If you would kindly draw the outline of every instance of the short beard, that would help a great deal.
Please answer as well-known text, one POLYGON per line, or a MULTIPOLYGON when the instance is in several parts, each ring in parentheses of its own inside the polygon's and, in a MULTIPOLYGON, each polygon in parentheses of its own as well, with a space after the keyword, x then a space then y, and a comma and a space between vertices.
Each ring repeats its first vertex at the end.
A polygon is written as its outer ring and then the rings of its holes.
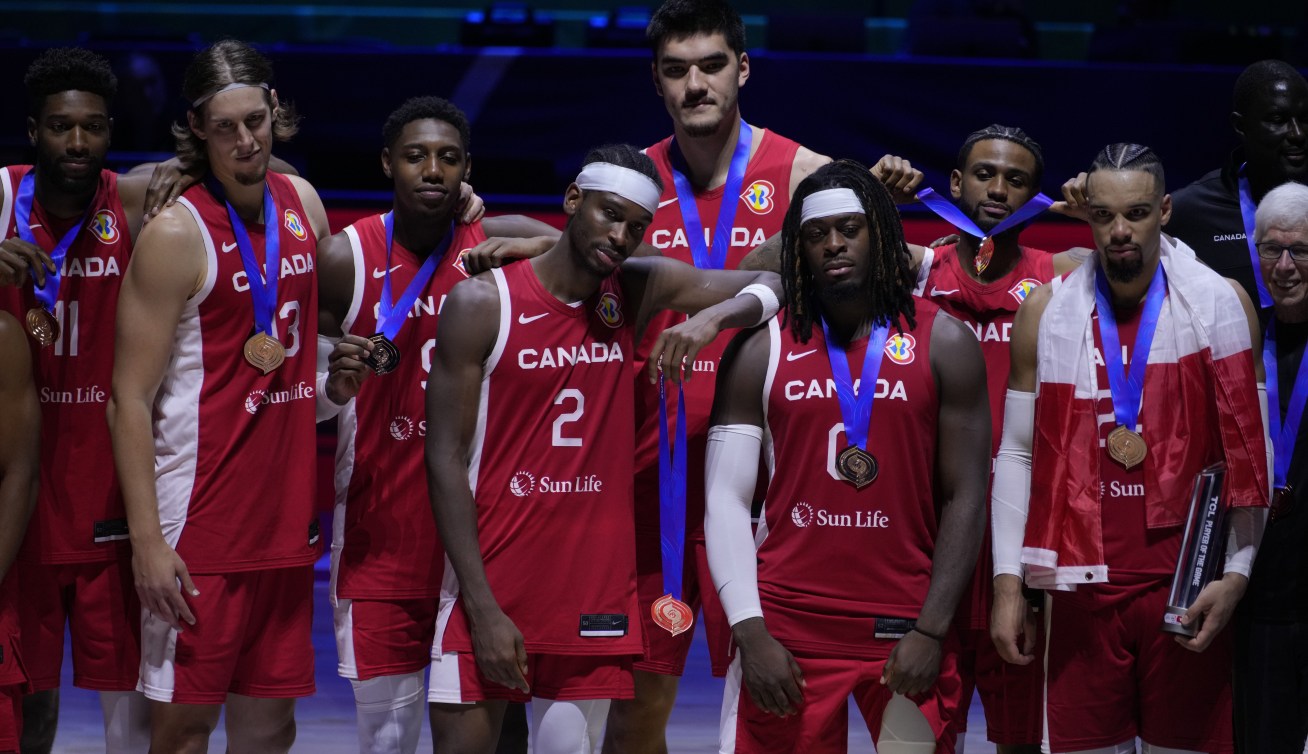
POLYGON ((1130 283, 1139 277, 1143 270, 1143 256, 1129 261, 1115 262, 1105 258, 1105 272, 1110 281, 1121 283, 1130 283))
POLYGON ((262 168, 252 172, 237 172, 232 175, 240 185, 253 186, 262 183, 266 178, 268 169, 266 164, 262 168))
POLYGON ((52 160, 38 156, 37 165, 39 171, 60 193, 75 196, 79 196, 94 193, 99 184, 102 167, 102 161, 92 159, 92 168, 84 178, 71 178, 66 175, 57 159, 52 160))

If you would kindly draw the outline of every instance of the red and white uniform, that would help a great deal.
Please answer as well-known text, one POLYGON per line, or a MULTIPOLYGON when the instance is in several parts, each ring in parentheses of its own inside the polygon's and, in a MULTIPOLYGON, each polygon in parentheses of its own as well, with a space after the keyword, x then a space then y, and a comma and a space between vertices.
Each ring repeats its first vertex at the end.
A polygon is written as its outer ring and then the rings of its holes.
MULTIPOLYGON (((1020 256, 1013 270, 1001 279, 985 283, 975 280, 963 269, 954 244, 926 250, 915 291, 967 325, 977 338, 985 361, 992 430, 992 458, 998 450, 1003 425, 1004 403, 1010 366, 1010 334, 1016 312, 1031 290, 1055 278, 1052 254, 1028 247, 1020 247, 1020 256)), ((964 731, 974 685, 979 689, 987 716, 989 739, 999 744, 1035 744, 1041 740, 1043 684, 1040 664, 1013 665, 1001 659, 990 640, 988 628, 993 580, 993 560, 989 528, 987 524, 977 566, 968 592, 964 596, 955 615, 963 651, 959 664, 964 689, 957 730, 964 731)))
MULTIPOLYGON (((41 465, 38 498, 18 559, 24 563, 24 599, 18 604, 24 636, 24 662, 37 691, 59 687, 66 623, 71 625, 75 684, 97 690, 134 689, 139 665, 139 606, 130 571, 127 523, 115 469, 105 411, 111 383, 117 299, 133 243, 118 189, 118 174, 106 170, 60 270, 61 281, 53 312, 62 333, 53 345, 43 348, 31 340, 34 371, 42 412, 41 465)), ((18 187, 31 166, 1 168, 0 238, 18 237, 15 204, 18 187)), ((29 224, 39 246, 50 251, 78 220, 51 217, 34 197, 29 224)), ((0 288, 0 306, 23 322, 27 310, 40 306, 30 285, 0 288)))
MULTIPOLYGON (((635 558, 631 548, 633 512, 630 449, 633 443, 631 363, 633 323, 616 273, 608 278, 595 295, 573 307, 559 301, 542 286, 530 262, 492 271, 499 293, 499 334, 485 367, 479 415, 468 472, 478 514, 478 536, 486 574, 499 605, 523 634, 527 654, 606 656, 628 660, 644 651, 640 626, 636 619, 635 558)), ((437 638, 441 652, 472 654, 471 636, 453 573, 447 573, 437 638)))
MULTIPOLYGON (((396 371, 364 381, 357 396, 339 413, 333 546, 334 601, 338 604, 337 632, 349 631, 349 644, 339 643, 342 674, 364 679, 398 667, 417 669, 428 665, 445 555, 436 531, 428 496, 423 444, 426 433, 425 389, 436 339, 438 317, 451 287, 466 278, 460 254, 486 239, 480 223, 454 226, 454 237, 423 292, 419 294, 394 340, 402 356, 396 371), (394 650, 388 653, 368 644, 374 637, 366 615, 371 608, 359 605, 358 601, 423 601, 430 609, 409 608, 422 614, 425 626, 378 626, 384 632, 413 630, 426 640, 412 652, 399 652, 405 643, 382 642, 394 650)), ((389 268, 393 303, 416 275, 425 260, 395 241, 388 261, 382 214, 362 219, 345 230, 354 254, 354 294, 342 330, 366 337, 381 330, 378 320, 384 280, 389 268)))
MULTIPOLYGON (((1197 654, 1183 648, 1159 628, 1179 551, 1182 532, 1181 526, 1150 527, 1147 522, 1144 465, 1128 470, 1108 455, 1105 439, 1116 426, 1097 314, 1093 318, 1098 420, 1101 518, 1105 561, 1109 570, 1109 583, 1081 586, 1074 592, 1051 592, 1048 705, 1049 733, 1054 751, 1067 751, 1109 746, 1139 736, 1153 745, 1220 753, 1233 751, 1229 676, 1232 659, 1231 630, 1224 630, 1205 652, 1197 654)), ((1124 368, 1130 365, 1143 307, 1118 313, 1124 368)), ((1210 437, 1193 439, 1216 448, 1216 426, 1206 429, 1210 437)), ((1145 390, 1144 402, 1166 401, 1145 390)))
MULTIPOLYGON (((650 347, 663 330, 685 320, 685 315, 668 311, 655 315, 647 327, 636 357, 637 442, 636 449, 636 477, 638 569, 642 611, 649 647, 646 659, 637 665, 637 669, 680 676, 694 632, 673 637, 653 623, 649 607, 664 594, 658 501, 658 390, 642 374, 650 347)), ((697 611, 702 599, 715 674, 724 674, 727 662, 725 654, 729 631, 708 572, 703 533, 704 502, 703 471, 707 430, 719 360, 735 331, 725 331, 696 355, 693 379, 685 383, 688 453, 686 506, 687 540, 682 599, 697 611)), ((765 129, 758 147, 748 161, 739 197, 734 197, 736 212, 724 266, 734 270, 749 252, 780 231, 788 207, 791 173, 799 144, 765 129)), ((663 179, 664 193, 645 238, 665 256, 694 265, 672 176, 671 154, 672 136, 646 149, 663 179)), ((696 203, 709 248, 722 203, 724 187, 696 193, 696 203)), ((669 421, 675 421, 675 411, 669 410, 669 421)))
MULTIPOLYGON (((836 458, 848 446, 823 332, 816 326, 808 343, 798 342, 776 317, 769 323, 770 355, 763 396, 765 409, 764 453, 771 477, 757 534, 758 593, 767 630, 803 664, 809 658, 823 672, 830 661, 851 661, 863 665, 863 673, 846 673, 848 686, 835 690, 843 697, 855 692, 860 706, 879 712, 891 695, 878 681, 881 669, 898 639, 914 624, 928 593, 939 521, 934 483, 939 396, 930 363, 930 337, 939 309, 927 301, 918 301, 915 328, 900 335, 891 329, 877 381, 867 450, 877 461, 879 474, 872 484, 860 491, 837 474, 836 458)), ((724 713, 737 710, 736 729, 722 732, 735 751, 806 750, 844 717, 791 725, 779 718, 747 712, 736 663, 729 677, 724 713), (775 734, 804 736, 799 740, 772 741, 770 749, 760 747, 775 734)), ((946 729, 957 702, 958 682, 951 658, 958 651, 952 640, 945 645, 946 660, 934 689, 916 701, 946 751, 952 751, 952 739, 946 729)), ((851 376, 860 375, 869 339, 863 338, 846 350, 851 376)), ((815 701, 801 706, 800 719, 832 706, 815 701)), ((870 728, 879 734, 880 722, 869 717, 870 728)))
POLYGON ((201 184, 188 189, 178 201, 198 224, 206 258, 206 277, 199 292, 188 300, 178 325, 171 360, 156 397, 154 416, 157 497, 163 533, 193 574, 222 576, 229 583, 230 612, 278 619, 279 632, 246 622, 229 627, 246 635, 259 651, 202 641, 203 631, 175 632, 148 614, 143 629, 142 684, 149 698, 180 703, 212 703, 228 690, 259 696, 294 696, 312 692, 312 662, 307 682, 267 666, 266 647, 286 641, 286 663, 301 659, 309 643, 312 579, 286 569, 311 566, 321 550, 314 499, 316 455, 314 386, 318 305, 315 260, 316 239, 292 181, 271 171, 267 178, 277 210, 277 226, 246 225, 256 261, 263 270, 266 232, 279 233, 281 264, 272 334, 286 349, 285 363, 266 375, 245 361, 242 348, 255 329, 252 298, 226 208, 201 184), (231 651, 231 658, 214 669, 207 654, 231 651), (263 603, 277 603, 277 615, 251 608, 263 603), (268 673, 268 683, 246 672, 249 667, 268 673), (294 609, 281 623, 286 604, 294 609), (249 580, 232 578, 249 572, 249 580), (235 668, 224 676, 216 670, 235 668))

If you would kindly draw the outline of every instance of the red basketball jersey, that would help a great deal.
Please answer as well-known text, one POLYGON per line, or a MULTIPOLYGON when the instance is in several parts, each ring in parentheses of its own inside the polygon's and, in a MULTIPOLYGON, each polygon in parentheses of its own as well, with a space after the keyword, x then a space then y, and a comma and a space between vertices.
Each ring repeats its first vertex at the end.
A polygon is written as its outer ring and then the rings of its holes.
POLYGON ((254 313, 248 282, 226 208, 202 184, 190 187, 178 201, 199 225, 206 256, 206 278, 200 291, 187 302, 177 329, 171 360, 156 397, 154 426, 158 504, 163 532, 193 573, 215 573, 286 567, 313 563, 320 549, 314 497, 316 450, 314 389, 318 306, 315 261, 316 240, 294 186, 285 176, 270 172, 266 176, 277 208, 277 226, 246 226, 259 268, 264 269, 265 232, 279 233, 281 265, 272 334, 287 349, 285 362, 266 376, 244 359, 243 346, 254 331, 254 313))
MULTIPOLYGON (((1095 585, 1094 591, 1112 592, 1118 587, 1170 579, 1175 569, 1182 531, 1180 527, 1150 529, 1147 525, 1144 463, 1129 470, 1109 456, 1106 444, 1108 436, 1117 426, 1099 326, 1097 311, 1091 319, 1094 330, 1097 415, 1099 420, 1100 466, 1100 501, 1105 564, 1109 567, 1109 584, 1095 585)), ((1119 336, 1124 367, 1129 368, 1143 310, 1143 305, 1127 313, 1119 313, 1119 336)), ((1148 430, 1137 426, 1130 429, 1141 431, 1148 443, 1148 430)), ((1145 392, 1143 400, 1158 400, 1145 392)))
MULTIPOLYGON (((789 185, 794 158, 801 145, 765 129, 758 148, 749 159, 739 197, 732 197, 737 207, 724 268, 735 270, 746 255, 768 238, 780 232, 789 204, 789 185)), ((668 311, 654 315, 646 329, 637 353, 637 447, 636 452, 638 529, 658 533, 658 388, 650 385, 643 372, 649 349, 662 331, 685 320, 684 314, 668 311)), ((735 331, 729 329, 696 355, 693 378, 685 384, 688 448, 687 530, 690 537, 703 541, 703 467, 706 437, 718 364, 735 331)), ((665 256, 694 265, 671 172, 672 136, 645 150, 657 167, 665 187, 660 204, 645 238, 665 256)), ((708 249, 712 247, 712 235, 723 200, 724 186, 696 194, 696 202, 708 249)), ((670 422, 676 413, 669 410, 670 422)))
MULTIPOLYGON (((976 281, 962 268, 955 244, 928 251, 918 278, 917 295, 928 299, 968 326, 978 339, 986 366, 992 433, 992 457, 997 452, 1001 436, 1010 364, 1009 346, 1012 324, 1018 308, 1030 291, 1054 278, 1053 256, 1046 252, 1020 246, 1021 257, 1013 270, 1001 279, 987 283, 976 281)), ((989 527, 987 525, 977 567, 968 591, 960 603, 956 618, 958 625, 974 629, 988 628, 993 561, 989 527)))
MULTIPOLYGON (((938 404, 937 389, 930 364, 930 334, 939 309, 929 302, 917 302, 917 327, 900 335, 891 329, 877 382, 867 449, 880 468, 875 481, 860 491, 838 475, 835 459, 848 445, 823 333, 818 326, 807 343, 799 343, 776 317, 769 323, 770 355, 764 394, 766 420, 764 452, 771 475, 756 538, 759 594, 768 630, 790 650, 817 656, 872 657, 886 649, 873 643, 877 633, 903 633, 902 620, 917 618, 929 588, 938 522, 934 485, 938 404)), ((850 372, 858 390, 868 339, 863 337, 847 351, 850 372)))
MULTIPOLYGON (((349 599, 396 599, 433 598, 439 596, 444 557, 431 512, 424 460, 426 382, 434 351, 438 317, 451 287, 466 278, 460 254, 486 239, 480 223, 455 226, 454 237, 423 292, 419 294, 394 341, 402 356, 394 372, 365 379, 356 398, 345 406, 339 417, 336 478, 336 525, 332 547, 340 552, 336 574, 336 596, 349 599)), ((342 329, 363 337, 381 331, 378 321, 384 278, 390 270, 392 303, 403 293, 425 260, 395 242, 388 263, 383 215, 372 215, 345 229, 354 253, 354 296, 342 329)))
MULTIPOLYGON (((523 634, 527 652, 588 655, 638 655, 644 650, 636 608, 631 449, 633 442, 631 363, 633 313, 627 310, 618 272, 608 278, 596 294, 574 307, 560 302, 542 286, 531 263, 523 263, 493 271, 500 303, 498 337, 485 366, 480 412, 468 471, 478 513, 478 536, 488 580, 501 607, 523 634)), ((469 631, 452 573, 447 575, 438 636, 442 651, 471 652, 469 631)))
MULTIPOLYGON (((53 312, 60 327, 60 338, 44 349, 31 339, 35 377, 42 409, 41 468, 38 498, 20 555, 23 560, 48 563, 101 562, 116 559, 126 548, 128 535, 125 513, 115 471, 105 411, 111 384, 117 297, 133 244, 117 188, 118 174, 105 170, 77 237, 67 252, 60 271, 61 281, 53 312)), ((31 166, 14 166, 0 169, 4 200, 0 208, 0 225, 4 238, 17 236, 15 202, 19 183, 31 166)), ((29 224, 38 244, 49 252, 76 221, 52 218, 34 198, 29 224)), ((22 323, 26 310, 40 306, 29 283, 18 289, 6 287, 0 295, 5 307, 22 323)))

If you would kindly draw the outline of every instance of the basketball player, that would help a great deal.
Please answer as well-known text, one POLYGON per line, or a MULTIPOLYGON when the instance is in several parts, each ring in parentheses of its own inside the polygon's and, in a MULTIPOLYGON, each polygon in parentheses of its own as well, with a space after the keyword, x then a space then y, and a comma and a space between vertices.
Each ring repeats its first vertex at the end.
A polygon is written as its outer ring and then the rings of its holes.
MULTIPOLYGON (((320 244, 320 346, 330 352, 328 370, 319 374, 319 416, 338 415, 335 530, 333 534, 333 596, 340 674, 351 681, 355 694, 361 752, 415 752, 424 715, 423 670, 430 666, 444 559, 430 510, 421 449, 429 421, 424 417, 423 396, 434 349, 438 316, 452 286, 469 276, 467 254, 490 236, 540 237, 551 246, 559 231, 543 223, 521 216, 495 217, 472 223, 456 223, 461 198, 459 188, 470 172, 470 128, 465 114, 445 99, 418 96, 405 102, 385 120, 381 165, 395 189, 392 210, 358 221, 320 244), (375 378, 369 360, 395 355, 399 360, 380 363, 375 378), (389 342, 367 339, 376 332, 389 342)), ((506 240, 485 263, 496 265, 511 251, 506 240)))
MULTIPOLYGON (((109 393, 117 296, 133 243, 140 233, 147 204, 167 202, 168 182, 156 184, 164 199, 157 199, 150 187, 153 166, 144 165, 123 176, 102 168, 112 133, 110 110, 117 84, 106 60, 84 49, 67 48, 46 50, 30 65, 25 78, 29 104, 28 136, 35 150, 36 165, 0 168, 0 307, 21 319, 33 317, 49 340, 33 340, 36 382, 40 388, 44 442, 40 499, 19 559, 24 563, 24 599, 17 604, 23 629, 24 662, 35 692, 25 699, 24 752, 50 752, 56 731, 59 687, 66 626, 71 636, 75 685, 100 692, 108 753, 143 752, 148 746, 148 704, 135 689, 139 672, 139 607, 132 581, 126 519, 114 469, 103 407, 109 393)), ((188 183, 173 159, 158 172, 188 183)))
POLYGON ((312 565, 319 551, 312 478, 316 448, 314 432, 314 353, 318 316, 314 245, 327 231, 326 215, 312 187, 301 179, 267 172, 272 142, 295 133, 295 114, 276 98, 269 61, 242 42, 227 40, 199 52, 185 73, 182 93, 190 103, 186 126, 174 126, 180 157, 207 164, 206 177, 147 226, 129 263, 119 300, 112 396, 108 411, 115 458, 126 504, 136 585, 143 607, 141 687, 153 704, 151 749, 161 751, 203 751, 225 703, 228 747, 234 751, 288 751, 295 735, 294 698, 314 692, 311 640, 312 565))
MULTIPOLYGON (((979 342, 986 361, 986 384, 993 419, 991 455, 998 449, 1009 362, 1009 340, 1014 315, 1030 290, 1076 268, 1080 259, 1071 252, 1052 254, 1020 244, 1021 225, 991 236, 985 264, 976 264, 982 239, 963 232, 956 243, 935 248, 914 247, 917 276, 916 294, 927 298, 970 327, 979 342)), ((1038 664, 1019 667, 1002 661, 989 637, 989 616, 993 577, 988 530, 971 584, 956 616, 961 647, 959 669, 963 684, 961 708, 955 719, 960 751, 974 688, 979 690, 987 722, 987 735, 1001 754, 1036 754, 1041 738, 1043 681, 1038 664)), ((962 212, 987 234, 1039 193, 1043 169, 1043 150, 1022 129, 995 124, 969 134, 960 149, 957 166, 950 174, 950 195, 962 212)), ((896 158, 887 157, 878 164, 883 167, 896 158)))
POLYGON ((1099 152, 1089 172, 1083 201, 1064 191, 1089 219, 1098 251, 1058 286, 1040 286, 1028 296, 1015 321, 1004 427, 993 489, 995 592, 991 632, 1004 659, 1024 665, 1035 660, 1021 583, 1053 591, 1046 603, 1047 745, 1052 752, 1132 752, 1137 735, 1152 752, 1231 752, 1230 633, 1223 630, 1247 583, 1267 499, 1266 450, 1259 418, 1258 372, 1250 345, 1258 341, 1257 318, 1243 289, 1196 261, 1189 248, 1161 236, 1171 208, 1161 165, 1151 149, 1116 143, 1099 152), (1231 533, 1224 575, 1203 591, 1182 621, 1199 630, 1194 638, 1174 637, 1160 630, 1195 473, 1219 459, 1227 464, 1225 483, 1231 533))
POLYGON ((780 291, 773 274, 707 271, 656 257, 626 259, 641 243, 664 189, 652 160, 627 145, 594 149, 563 202, 569 220, 562 239, 541 257, 470 279, 453 289, 441 322, 427 396, 427 413, 449 418, 428 428, 427 461, 437 526, 450 562, 437 639, 443 654, 433 674, 435 745, 445 751, 487 751, 493 746, 505 700, 531 698, 535 751, 590 752, 612 699, 632 696, 631 661, 642 652, 642 629, 636 619, 635 559, 628 545, 633 519, 630 449, 634 443, 630 355, 635 341, 661 307, 693 312, 723 302, 662 335, 651 351, 653 362, 688 366, 721 329, 760 322, 763 301, 780 291))
MULTIPOLYGON (((795 185, 828 159, 774 132, 742 121, 738 94, 751 75, 743 21, 725 0, 666 0, 653 15, 647 29, 655 87, 672 121, 673 135, 647 148, 665 187, 646 240, 663 255, 705 269, 735 269, 750 250, 778 232, 795 185)), ((660 754, 667 751, 664 735, 694 631, 673 635, 652 620, 651 605, 666 593, 660 538, 658 451, 659 391, 646 380, 638 378, 636 487, 638 580, 648 655, 636 664, 636 698, 613 703, 606 731, 605 752, 660 754)), ((686 473, 683 596, 693 616, 702 606, 715 674, 725 673, 728 633, 704 561, 702 464, 705 434, 713 393, 713 376, 728 338, 721 338, 702 352, 692 370, 705 375, 685 384, 689 468, 686 473)), ((637 352, 638 368, 660 332, 685 318, 670 311, 653 320, 637 352)))
POLYGON ((40 407, 32 374, 27 337, 18 321, 6 312, 0 311, 0 459, 0 752, 18 754, 23 721, 22 697, 29 681, 20 658, 18 607, 18 571, 15 560, 36 499, 41 425, 40 407))
POLYGON ((888 191, 859 163, 843 160, 820 169, 799 185, 782 236, 786 316, 738 337, 725 360, 709 438, 707 531, 709 563, 739 650, 728 675, 720 742, 722 752, 845 751, 847 697, 853 692, 880 753, 954 751, 950 719, 958 704, 957 645, 950 628, 955 608, 967 585, 981 540, 990 431, 982 354, 970 331, 930 302, 912 297, 913 275, 898 216, 888 191), (749 507, 764 439, 770 478, 756 537, 751 538, 749 507))

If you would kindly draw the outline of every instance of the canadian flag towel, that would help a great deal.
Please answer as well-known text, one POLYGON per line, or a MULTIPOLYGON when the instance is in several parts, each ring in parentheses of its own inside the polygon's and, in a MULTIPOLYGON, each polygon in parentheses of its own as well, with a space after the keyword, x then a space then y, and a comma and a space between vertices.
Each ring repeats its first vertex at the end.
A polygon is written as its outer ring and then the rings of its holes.
MULTIPOLYGON (((1269 489, 1264 440, 1248 326, 1243 307, 1229 283, 1197 260, 1191 248, 1164 238, 1161 255, 1168 289, 1147 363, 1138 427, 1149 448, 1144 464, 1148 527, 1177 527, 1184 522, 1194 475, 1209 464, 1223 458, 1227 462, 1226 499, 1229 507, 1267 506, 1269 489)), ((1100 446, 1095 398, 1099 390, 1094 362, 1093 319, 1097 255, 1092 255, 1054 291, 1041 320, 1038 336, 1037 394, 1030 505, 1022 555, 1027 583, 1036 588, 1068 590, 1080 584, 1108 581, 1108 569, 1103 556, 1099 485, 1100 446)))

